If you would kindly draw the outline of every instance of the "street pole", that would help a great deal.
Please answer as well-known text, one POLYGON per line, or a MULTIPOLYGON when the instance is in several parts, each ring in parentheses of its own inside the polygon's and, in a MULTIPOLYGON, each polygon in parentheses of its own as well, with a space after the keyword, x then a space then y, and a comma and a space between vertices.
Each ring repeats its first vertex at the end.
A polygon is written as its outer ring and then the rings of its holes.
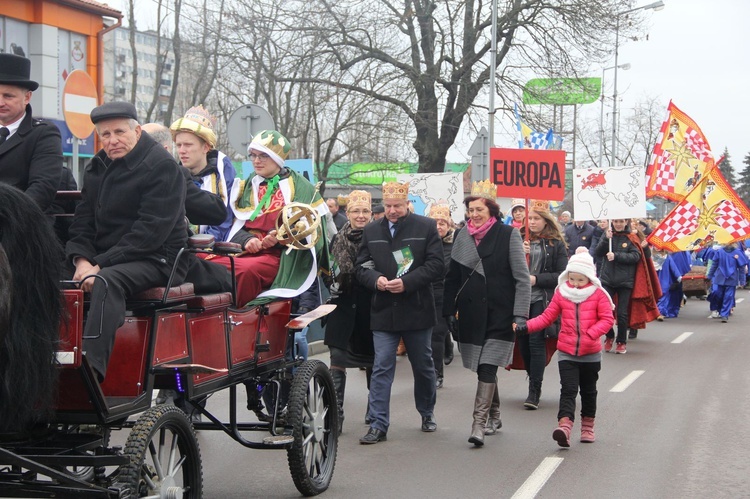
POLYGON ((617 144, 616 140, 617 136, 617 86, 618 68, 619 36, 620 14, 618 14, 616 20, 616 36, 615 51, 614 74, 613 106, 612 117, 613 117, 611 155, 610 166, 614 166, 617 161, 617 144))
POLYGON ((612 114, 612 153, 610 165, 613 166, 617 160, 617 82, 618 68, 619 36, 620 16, 640 10, 661 10, 664 6, 663 0, 659 0, 650 4, 623 11, 616 14, 616 35, 615 52, 614 75, 613 109, 612 114))
MULTIPOLYGON (((614 69, 615 66, 602 68, 601 91, 600 118, 599 143, 599 156, 598 167, 602 168, 603 160, 604 132, 604 98, 605 100, 604 91, 604 78, 606 70, 614 69)), ((631 67, 630 63, 624 63, 616 67, 620 69, 627 70, 631 67)), ((612 166, 612 162, 610 160, 610 166, 612 166)))
MULTIPOLYGON (((489 122, 488 126, 489 140, 489 148, 494 147, 494 127, 495 107, 496 67, 497 45, 497 18, 498 0, 492 0, 491 48, 490 74, 489 87, 490 85, 489 100, 489 122)), ((489 157, 489 149, 486 156, 489 157)))

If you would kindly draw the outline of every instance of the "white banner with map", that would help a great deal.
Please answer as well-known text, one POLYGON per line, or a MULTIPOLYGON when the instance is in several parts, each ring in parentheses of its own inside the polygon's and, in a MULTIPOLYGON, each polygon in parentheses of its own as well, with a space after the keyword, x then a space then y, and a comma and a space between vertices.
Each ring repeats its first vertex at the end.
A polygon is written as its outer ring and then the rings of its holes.
POLYGON ((645 190, 646 182, 644 168, 639 166, 624 167, 573 169, 573 193, 574 219, 580 221, 606 219, 619 219, 642 218, 646 216, 646 199, 645 190))
POLYGON ((447 203, 450 207, 452 219, 456 223, 463 221, 465 212, 463 204, 464 195, 463 188, 463 179, 461 173, 417 173, 413 174, 396 174, 397 182, 409 182, 409 198, 414 205, 416 214, 426 215, 432 205, 438 202, 447 203))

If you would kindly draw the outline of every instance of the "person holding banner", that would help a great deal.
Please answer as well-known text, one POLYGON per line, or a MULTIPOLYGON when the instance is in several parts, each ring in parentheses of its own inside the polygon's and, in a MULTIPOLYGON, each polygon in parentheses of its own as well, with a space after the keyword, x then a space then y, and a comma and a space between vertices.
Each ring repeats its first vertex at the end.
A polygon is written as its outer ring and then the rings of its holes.
POLYGON ((714 285, 714 289, 711 293, 715 293, 714 299, 717 306, 721 322, 726 323, 735 305, 735 297, 736 289, 740 281, 740 274, 747 274, 748 264, 748 260, 742 251, 737 248, 734 244, 728 244, 723 247, 714 251, 711 257, 711 261, 707 277, 711 280, 714 285))
POLYGON ((498 366, 506 366, 511 362, 515 336, 512 323, 525 324, 529 312, 531 289, 529 270, 524 257, 522 240, 519 231, 501 222, 499 206, 496 201, 496 186, 489 180, 474 183, 470 195, 464 201, 469 219, 465 228, 457 232, 452 250, 450 267, 446 278, 442 312, 451 330, 455 330, 458 311, 458 335, 463 366, 477 373, 478 381, 474 403, 473 422, 469 442, 477 446, 483 446, 485 434, 494 434, 501 426, 497 377, 498 366))
MULTIPOLYGON (((659 314, 656 301, 661 295, 661 290, 651 259, 646 257, 638 235, 633 234, 626 219, 614 219, 611 227, 606 230, 596 249, 596 255, 602 258, 600 278, 604 288, 616 302, 617 343, 615 353, 625 355, 629 328, 639 329, 645 327, 646 322, 656 319, 659 314)), ((614 329, 609 330, 604 348, 606 352, 611 350, 615 342, 614 329)))
MULTIPOLYGON (((531 288, 531 303, 529 313, 529 319, 541 315, 548 306, 558 284, 558 278, 565 269, 568 261, 568 251, 565 239, 554 217, 549 213, 549 201, 531 200, 528 215, 528 237, 526 237, 526 227, 521 231, 524 236, 523 250, 528 257, 531 288)), ((547 350, 547 341, 548 337, 555 345, 559 326, 559 320, 545 329, 518 338, 519 349, 529 378, 528 395, 524 403, 525 409, 534 410, 538 409, 545 367, 548 363, 547 350)), ((552 346, 550 356, 555 351, 552 346)))

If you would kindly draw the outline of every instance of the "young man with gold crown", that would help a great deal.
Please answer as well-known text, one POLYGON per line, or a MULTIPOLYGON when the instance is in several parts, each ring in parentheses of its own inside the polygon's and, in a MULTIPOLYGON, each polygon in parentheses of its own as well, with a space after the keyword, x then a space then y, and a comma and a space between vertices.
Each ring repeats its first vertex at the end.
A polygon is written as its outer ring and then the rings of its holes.
MULTIPOLYGON (((326 270, 328 266, 328 255, 325 220, 328 208, 314 186, 302 176, 283 165, 291 150, 291 143, 279 131, 265 130, 256 134, 248 148, 249 155, 254 167, 254 174, 246 180, 236 179, 230 192, 230 206, 235 218, 228 237, 230 241, 240 244, 245 253, 235 259, 238 300, 239 304, 267 302, 277 297, 288 298, 297 296, 308 289, 316 278, 319 268, 326 270), (311 205, 320 218, 319 236, 314 246, 306 250, 284 251, 276 236, 276 222, 285 206, 293 202, 311 205)), ((211 260, 231 268, 229 258, 217 257, 211 260)))
POLYGON ((214 131, 216 120, 206 109, 199 105, 189 109, 182 118, 175 121, 170 127, 177 152, 181 165, 188 169, 196 185, 202 190, 210 192, 221 197, 226 207, 226 218, 220 225, 201 225, 193 227, 194 232, 213 235, 217 241, 225 241, 231 227, 233 218, 232 211, 228 204, 229 192, 236 176, 235 170, 229 158, 223 153, 215 149, 217 138, 214 131))

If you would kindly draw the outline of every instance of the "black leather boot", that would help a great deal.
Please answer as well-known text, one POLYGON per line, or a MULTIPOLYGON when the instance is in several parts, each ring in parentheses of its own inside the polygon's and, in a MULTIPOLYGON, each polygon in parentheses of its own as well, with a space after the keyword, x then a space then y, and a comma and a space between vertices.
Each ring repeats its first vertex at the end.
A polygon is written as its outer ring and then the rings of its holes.
POLYGON ((340 369, 330 369, 330 372, 333 379, 336 395, 339 421, 338 433, 341 434, 343 429, 344 415, 344 398, 346 382, 346 372, 340 369))
POLYGON ((541 394, 541 381, 532 379, 530 379, 529 384, 529 392, 526 400, 524 403, 524 407, 530 410, 534 410, 538 409, 539 402, 541 394))

